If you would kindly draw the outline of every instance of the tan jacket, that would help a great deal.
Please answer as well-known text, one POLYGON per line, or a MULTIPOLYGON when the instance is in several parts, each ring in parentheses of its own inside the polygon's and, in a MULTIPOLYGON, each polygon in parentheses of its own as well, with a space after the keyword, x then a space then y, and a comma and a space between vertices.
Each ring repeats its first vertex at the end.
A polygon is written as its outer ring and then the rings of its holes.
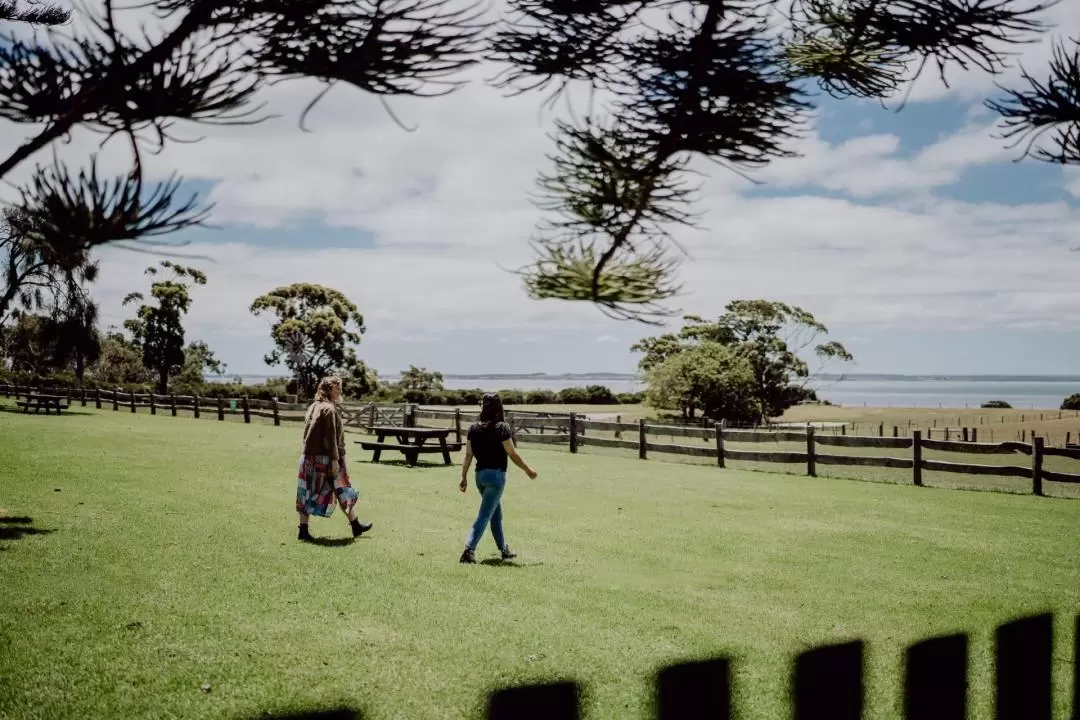
POLYGON ((332 460, 343 460, 346 452, 342 419, 339 410, 332 402, 317 401, 310 406, 306 416, 303 435, 303 451, 305 455, 326 455, 332 460))

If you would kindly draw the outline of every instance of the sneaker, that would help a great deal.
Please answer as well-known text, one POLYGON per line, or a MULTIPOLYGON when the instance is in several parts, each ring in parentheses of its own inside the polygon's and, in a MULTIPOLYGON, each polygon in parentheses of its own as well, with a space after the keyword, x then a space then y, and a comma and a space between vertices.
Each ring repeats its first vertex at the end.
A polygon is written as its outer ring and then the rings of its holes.
POLYGON ((354 538, 359 536, 368 531, 373 527, 373 523, 361 523, 357 521, 352 521, 351 523, 352 533, 354 538))
POLYGON ((505 546, 501 551, 501 556, 503 560, 510 560, 516 558, 517 554, 511 550, 509 546, 505 546))
POLYGON ((466 548, 463 552, 460 558, 459 562, 465 564, 472 564, 476 562, 475 557, 475 553, 473 549, 466 548))

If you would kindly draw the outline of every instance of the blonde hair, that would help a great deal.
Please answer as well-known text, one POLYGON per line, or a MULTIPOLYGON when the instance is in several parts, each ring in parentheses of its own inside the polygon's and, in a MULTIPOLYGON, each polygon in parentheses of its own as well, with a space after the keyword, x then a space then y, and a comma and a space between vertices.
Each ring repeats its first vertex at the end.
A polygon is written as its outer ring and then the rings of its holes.
POLYGON ((323 378, 319 381, 314 398, 316 402, 332 402, 333 390, 335 387, 340 391, 342 387, 342 381, 340 377, 332 375, 323 378))

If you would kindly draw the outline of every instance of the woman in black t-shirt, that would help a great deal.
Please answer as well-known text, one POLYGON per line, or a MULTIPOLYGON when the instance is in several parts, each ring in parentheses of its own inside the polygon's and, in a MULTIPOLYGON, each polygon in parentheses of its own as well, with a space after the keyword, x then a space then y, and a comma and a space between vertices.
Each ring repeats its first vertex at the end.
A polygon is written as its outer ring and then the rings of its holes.
POLYGON ((510 428, 504 421, 503 405, 497 394, 484 394, 481 405, 480 422, 470 427, 467 437, 466 452, 459 489, 466 493, 468 472, 475 457, 476 463, 475 481, 482 498, 478 515, 468 535, 464 551, 460 559, 460 563, 475 563, 475 549, 489 522, 492 535, 505 561, 517 557, 507 545, 503 534, 501 500, 505 485, 509 458, 533 480, 538 474, 525 463, 515 448, 510 428))

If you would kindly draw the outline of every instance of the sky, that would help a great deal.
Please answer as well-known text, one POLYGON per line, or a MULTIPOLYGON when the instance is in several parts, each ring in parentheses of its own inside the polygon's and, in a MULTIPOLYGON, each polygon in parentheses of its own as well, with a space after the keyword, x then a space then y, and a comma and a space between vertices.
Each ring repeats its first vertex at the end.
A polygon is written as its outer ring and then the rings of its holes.
MULTIPOLYGON (((254 298, 278 286, 307 281, 335 287, 360 307, 367 328, 358 354, 381 374, 392 374, 413 364, 456 374, 633 371, 637 359, 628 348, 641 337, 678 328, 678 315, 663 329, 608 318, 590 304, 529 300, 514 270, 533 258, 527 239, 541 214, 528 200, 553 144, 547 133, 568 110, 541 111, 542 95, 508 96, 482 82, 498 70, 484 65, 461 91, 438 99, 391 99, 391 108, 413 132, 399 128, 377 99, 347 87, 335 88, 308 117, 306 133, 298 127, 298 115, 319 88, 310 82, 283 83, 264 93, 267 111, 280 116, 258 125, 180 127, 175 134, 196 143, 174 143, 146 162, 155 179, 178 172, 188 189, 213 201, 213 229, 188 230, 173 238, 210 281, 194 290, 187 337, 207 342, 235 374, 270 374, 261 357, 270 349, 269 321, 247 311, 254 298)), ((914 83, 908 104, 822 99, 808 132, 789 146, 801 155, 753 173, 754 183, 713 165, 702 164, 701 227, 674 233, 685 254, 678 276, 684 293, 668 305, 685 313, 715 318, 732 299, 764 298, 797 304, 815 314, 856 357, 855 364, 830 369, 867 373, 953 373, 1080 374, 1080 251, 1080 173, 1024 159, 994 134, 997 120, 981 103, 1000 94, 991 75, 953 70, 947 88, 931 72, 914 83)), ((160 258, 119 248, 97 250, 102 272, 92 288, 105 325, 119 325, 132 311, 120 305, 124 295, 149 287, 143 269, 160 258)), ((1062 29, 1021 50, 1001 84, 1014 82, 1019 64, 1042 76, 1053 38, 1080 24, 1080 3, 1062 2, 1049 15, 1062 29)), ((77 165, 97 151, 101 138, 79 131, 56 152, 77 165)), ((122 173, 131 159, 118 141, 99 151, 101 168, 122 173)), ((32 128, 2 124, 0 148, 15 149, 32 128)), ((145 11, 128 11, 124 24, 133 28, 149 19, 145 11)), ((7 179, 17 181, 33 169, 25 162, 7 179)))

